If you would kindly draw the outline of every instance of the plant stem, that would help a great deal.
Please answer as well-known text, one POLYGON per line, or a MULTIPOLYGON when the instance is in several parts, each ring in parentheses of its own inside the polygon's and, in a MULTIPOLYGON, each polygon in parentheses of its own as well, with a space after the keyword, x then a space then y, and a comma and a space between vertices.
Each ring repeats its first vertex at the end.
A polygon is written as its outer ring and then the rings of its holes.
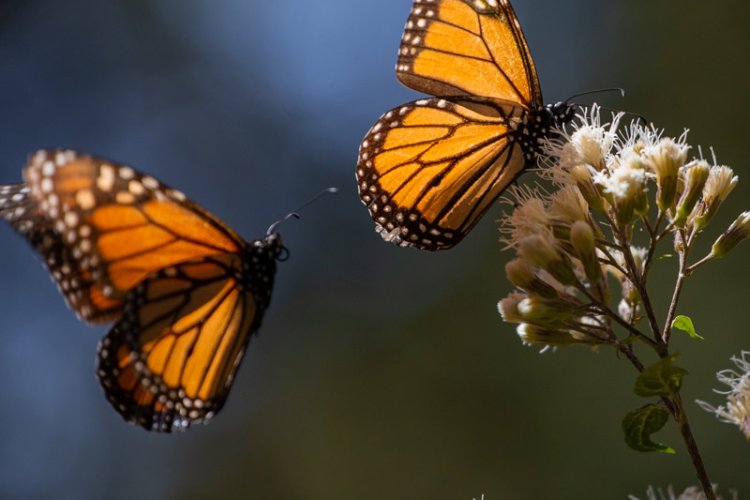
MULTIPOLYGON (((626 246, 623 252, 623 256, 630 275, 631 279, 639 294, 645 310, 648 321, 655 339, 658 343, 662 343, 662 338, 654 310, 650 301, 650 298, 644 285, 642 277, 638 270, 633 256, 630 247, 626 246)), ((618 230, 621 241, 625 241, 625 235, 623 231, 618 230)))
POLYGON ((715 258, 712 254, 708 254, 708 255, 691 265, 687 268, 686 273, 688 276, 690 275, 700 267, 715 258))
POLYGON ((603 313, 612 320, 617 323, 632 335, 645 343, 658 352, 659 346, 656 342, 643 333, 634 326, 623 319, 604 302, 593 296, 582 284, 578 283, 575 287, 591 301, 596 310, 603 313))
POLYGON ((687 276, 687 261, 689 248, 683 233, 678 233, 678 237, 682 239, 685 247, 679 254, 679 265, 678 274, 672 298, 670 304, 661 338, 664 344, 668 344, 671 333, 671 325, 674 319, 678 302, 687 276))
POLYGON ((679 429, 689 453, 694 467, 707 500, 716 500, 716 496, 706 470, 696 442, 688 421, 688 418, 682 403, 681 397, 678 392, 672 399, 677 411, 676 419, 679 429))
POLYGON ((647 283, 648 275, 653 263, 655 252, 659 243, 661 238, 657 233, 664 219, 664 214, 661 210, 653 228, 647 219, 644 219, 644 223, 650 235, 650 243, 648 249, 648 254, 645 261, 643 275, 644 287, 647 283))
POLYGON ((631 346, 627 346, 618 341, 616 345, 620 352, 624 354, 633 365, 639 373, 643 371, 645 367, 640 361, 633 351, 631 346))
MULTIPOLYGON (((672 415, 678 426, 679 430, 687 449, 698 478, 707 500, 716 500, 716 496, 714 492, 699 450, 693 434, 679 392, 671 398, 667 397, 661 397, 663 402, 672 415)), ((626 346, 617 341, 616 346, 620 352, 624 354, 640 374, 644 369, 644 365, 630 348, 631 346, 626 346)))

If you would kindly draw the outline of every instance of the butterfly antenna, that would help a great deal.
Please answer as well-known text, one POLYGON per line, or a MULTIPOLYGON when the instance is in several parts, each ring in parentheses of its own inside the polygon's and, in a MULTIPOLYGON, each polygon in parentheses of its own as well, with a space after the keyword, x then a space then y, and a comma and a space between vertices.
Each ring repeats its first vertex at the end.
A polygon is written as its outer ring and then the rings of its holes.
POLYGON ((275 233, 278 226, 292 218, 296 219, 300 219, 299 212, 328 194, 334 194, 338 193, 338 189, 335 187, 330 187, 321 191, 306 202, 297 208, 269 226, 266 235, 269 236, 275 233))
POLYGON ((572 95, 565 100, 565 103, 569 103, 575 99, 579 97, 600 93, 615 92, 620 92, 621 97, 625 97, 626 93, 624 89, 619 87, 613 87, 611 88, 605 88, 592 90, 572 95))
MULTIPOLYGON (((620 87, 614 87, 610 88, 606 88, 593 90, 572 95, 564 101, 567 104, 579 97, 593 94, 611 92, 620 92, 621 97, 625 97, 626 91, 620 87)), ((632 112, 625 111, 622 113, 635 117, 644 126, 649 123, 648 119, 643 115, 632 112)), ((601 110, 617 113, 621 112, 620 110, 616 110, 605 106, 600 106, 601 110)))
POLYGON ((607 107, 603 106, 599 106, 601 110, 610 112, 614 114, 621 113, 625 116, 631 116, 635 118, 640 122, 642 126, 646 126, 649 124, 649 120, 643 115, 638 113, 627 111, 622 111, 607 107))

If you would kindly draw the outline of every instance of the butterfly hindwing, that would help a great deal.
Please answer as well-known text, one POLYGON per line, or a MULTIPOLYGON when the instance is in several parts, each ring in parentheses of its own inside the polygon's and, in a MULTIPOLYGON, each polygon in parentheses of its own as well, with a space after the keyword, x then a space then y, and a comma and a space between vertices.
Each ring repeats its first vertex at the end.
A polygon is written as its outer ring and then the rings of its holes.
POLYGON ((371 129, 361 144, 357 176, 360 196, 367 206, 383 237, 401 245, 433 250, 448 248, 458 243, 508 184, 512 182, 524 167, 526 158, 514 128, 521 121, 521 109, 516 106, 432 98, 415 101, 386 113, 371 129))
POLYGON ((275 271, 275 249, 259 242, 250 249, 252 267, 243 267, 237 255, 212 256, 167 268, 141 283, 127 300, 122 317, 102 341, 99 353, 98 375, 108 399, 125 419, 148 429, 163 432, 186 429, 191 423, 208 421, 222 406, 250 336, 259 326, 264 311, 268 304, 275 271))
POLYGON ((467 95, 512 101, 527 108, 539 106, 543 102, 535 68, 525 39, 513 9, 507 0, 415 0, 402 39, 396 70, 400 81, 415 90, 440 97, 467 95))

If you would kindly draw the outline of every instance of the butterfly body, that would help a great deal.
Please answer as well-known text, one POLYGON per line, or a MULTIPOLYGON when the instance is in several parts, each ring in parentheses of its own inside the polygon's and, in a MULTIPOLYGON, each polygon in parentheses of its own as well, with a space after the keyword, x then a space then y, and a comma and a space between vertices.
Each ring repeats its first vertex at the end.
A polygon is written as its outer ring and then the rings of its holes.
POLYGON ((384 239, 400 245, 429 250, 447 249, 455 245, 466 235, 504 190, 527 168, 535 164, 543 140, 550 136, 554 128, 572 119, 574 107, 567 103, 544 105, 534 65, 513 9, 506 0, 415 0, 402 39, 396 70, 398 79, 410 88, 435 96, 414 101, 385 113, 368 132, 361 144, 356 175, 360 197, 369 210, 378 231, 384 239))
POLYGON ((270 300, 277 261, 284 251, 280 236, 272 231, 265 238, 247 242, 214 216, 154 178, 117 163, 67 150, 43 150, 33 155, 24 171, 25 183, 0 187, 0 215, 36 248, 69 305, 82 320, 95 323, 115 320, 114 326, 100 343, 97 374, 108 400, 127 421, 158 432, 185 430, 192 423, 206 423, 223 405, 251 335, 257 331, 270 300))

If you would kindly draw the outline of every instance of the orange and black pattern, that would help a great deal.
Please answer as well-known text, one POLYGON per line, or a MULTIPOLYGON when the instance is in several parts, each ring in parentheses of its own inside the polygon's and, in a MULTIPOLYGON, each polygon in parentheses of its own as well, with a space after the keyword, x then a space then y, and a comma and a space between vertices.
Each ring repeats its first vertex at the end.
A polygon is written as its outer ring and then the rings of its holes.
POLYGON ((499 196, 525 169, 536 161, 541 141, 551 133, 552 128, 571 119, 573 107, 566 103, 544 106, 535 68, 515 13, 507 0, 415 0, 401 42, 396 71, 398 79, 410 88, 437 97, 418 100, 384 113, 361 142, 356 175, 360 196, 376 224, 376 229, 384 239, 400 245, 430 250, 447 249, 458 243, 471 229, 499 196))
POLYGON ((0 215, 35 247, 68 303, 81 319, 94 323, 115 320, 115 325, 100 344, 97 374, 109 401, 127 421, 161 433, 187 429, 191 423, 205 423, 222 407, 251 334, 257 330, 270 299, 278 256, 283 249, 278 233, 247 243, 212 215, 153 178, 124 165, 67 150, 49 150, 35 153, 24 171, 24 183, 0 187, 0 215))

